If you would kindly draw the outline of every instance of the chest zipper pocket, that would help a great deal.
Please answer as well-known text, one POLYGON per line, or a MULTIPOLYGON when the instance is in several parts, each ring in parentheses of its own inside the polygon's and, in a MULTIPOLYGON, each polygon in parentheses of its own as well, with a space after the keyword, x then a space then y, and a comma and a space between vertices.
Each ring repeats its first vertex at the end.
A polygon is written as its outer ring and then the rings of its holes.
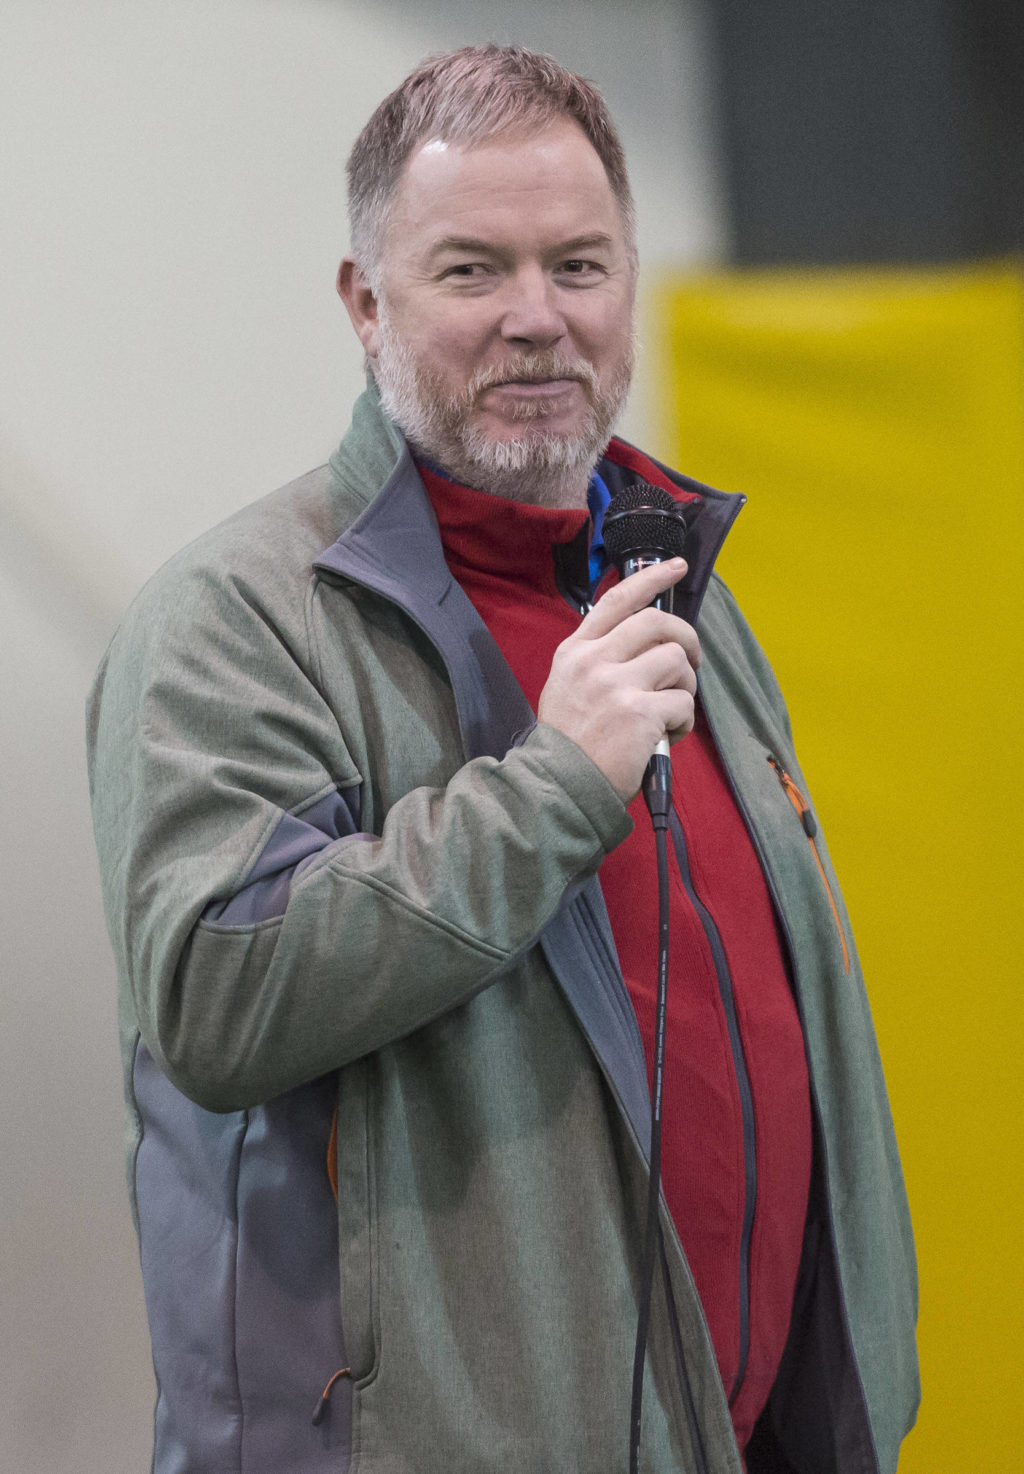
POLYGON ((769 752, 767 759, 801 822, 808 841, 825 890, 842 949, 844 973, 848 975, 850 971, 850 959, 848 947, 832 888, 825 871, 816 841, 818 826, 808 802, 782 764, 773 754, 769 752))

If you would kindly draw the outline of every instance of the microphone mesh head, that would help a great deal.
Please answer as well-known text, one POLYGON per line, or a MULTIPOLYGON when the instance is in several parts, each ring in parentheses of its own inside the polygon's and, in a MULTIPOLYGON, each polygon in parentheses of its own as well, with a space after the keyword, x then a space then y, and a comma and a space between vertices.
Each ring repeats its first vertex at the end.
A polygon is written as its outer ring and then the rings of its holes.
POLYGON ((615 564, 620 564, 630 557, 640 554, 655 555, 663 560, 683 554, 686 532, 682 510, 670 494, 645 482, 639 482, 616 495, 609 503, 603 520, 602 535, 608 555, 615 564))

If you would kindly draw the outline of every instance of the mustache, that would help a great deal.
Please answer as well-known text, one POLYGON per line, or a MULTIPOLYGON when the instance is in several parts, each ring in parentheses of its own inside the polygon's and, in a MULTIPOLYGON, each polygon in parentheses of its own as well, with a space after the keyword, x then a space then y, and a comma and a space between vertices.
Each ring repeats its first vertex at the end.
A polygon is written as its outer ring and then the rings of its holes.
POLYGON ((521 354, 505 360, 500 364, 479 371, 468 384, 465 393, 467 403, 472 404, 479 395, 492 387, 511 382, 535 384, 557 380, 570 380, 582 383, 592 399, 598 388, 598 376, 592 365, 583 359, 570 359, 554 350, 548 350, 537 354, 521 354))

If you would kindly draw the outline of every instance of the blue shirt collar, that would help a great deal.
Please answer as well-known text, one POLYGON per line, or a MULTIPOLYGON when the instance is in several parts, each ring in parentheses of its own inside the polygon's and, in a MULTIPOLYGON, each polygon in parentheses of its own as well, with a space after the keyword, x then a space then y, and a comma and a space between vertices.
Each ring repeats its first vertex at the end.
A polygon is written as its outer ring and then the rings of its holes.
POLYGON ((592 591, 596 588, 608 566, 608 560, 603 539, 603 522, 606 511, 611 499, 611 494, 599 473, 595 470, 591 475, 587 499, 591 517, 592 529, 589 554, 589 572, 592 591))

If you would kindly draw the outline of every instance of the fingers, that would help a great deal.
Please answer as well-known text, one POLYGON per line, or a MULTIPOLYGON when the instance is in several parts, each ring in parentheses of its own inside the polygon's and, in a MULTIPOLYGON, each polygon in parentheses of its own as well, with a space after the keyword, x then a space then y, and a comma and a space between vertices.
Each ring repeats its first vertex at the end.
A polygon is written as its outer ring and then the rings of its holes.
POLYGON ((644 713, 657 731, 674 743, 689 733, 694 726, 697 675, 684 650, 679 644, 663 643, 646 650, 620 669, 633 694, 630 699, 637 714, 644 713))
POLYGON ((699 638, 694 628, 678 617, 649 607, 627 617, 600 639, 608 659, 623 663, 633 660, 647 650, 666 644, 681 649, 691 665, 698 668, 701 658, 699 638))
POLYGON ((644 569, 615 585, 604 594, 571 638, 575 641, 604 641, 608 659, 620 662, 629 661, 648 648, 664 642, 671 642, 682 646, 691 664, 698 667, 701 658, 699 640, 693 627, 677 617, 651 607, 652 600, 679 581, 688 569, 684 559, 676 558, 644 569))
POLYGON ((662 563, 654 564, 622 580, 607 591, 583 620, 578 633, 585 638, 599 638, 607 634, 631 615, 643 610, 660 594, 680 580, 687 572, 687 563, 681 558, 674 558, 662 563))
POLYGON ((697 689, 697 680, 694 662, 689 657, 687 650, 679 643, 662 642, 643 651, 625 665, 624 673, 637 689, 655 692, 677 689, 695 696, 697 689))
POLYGON ((693 728, 695 720, 695 696, 687 690, 673 689, 673 690, 653 693, 652 698, 656 715, 670 744, 677 742, 687 735, 693 728))

